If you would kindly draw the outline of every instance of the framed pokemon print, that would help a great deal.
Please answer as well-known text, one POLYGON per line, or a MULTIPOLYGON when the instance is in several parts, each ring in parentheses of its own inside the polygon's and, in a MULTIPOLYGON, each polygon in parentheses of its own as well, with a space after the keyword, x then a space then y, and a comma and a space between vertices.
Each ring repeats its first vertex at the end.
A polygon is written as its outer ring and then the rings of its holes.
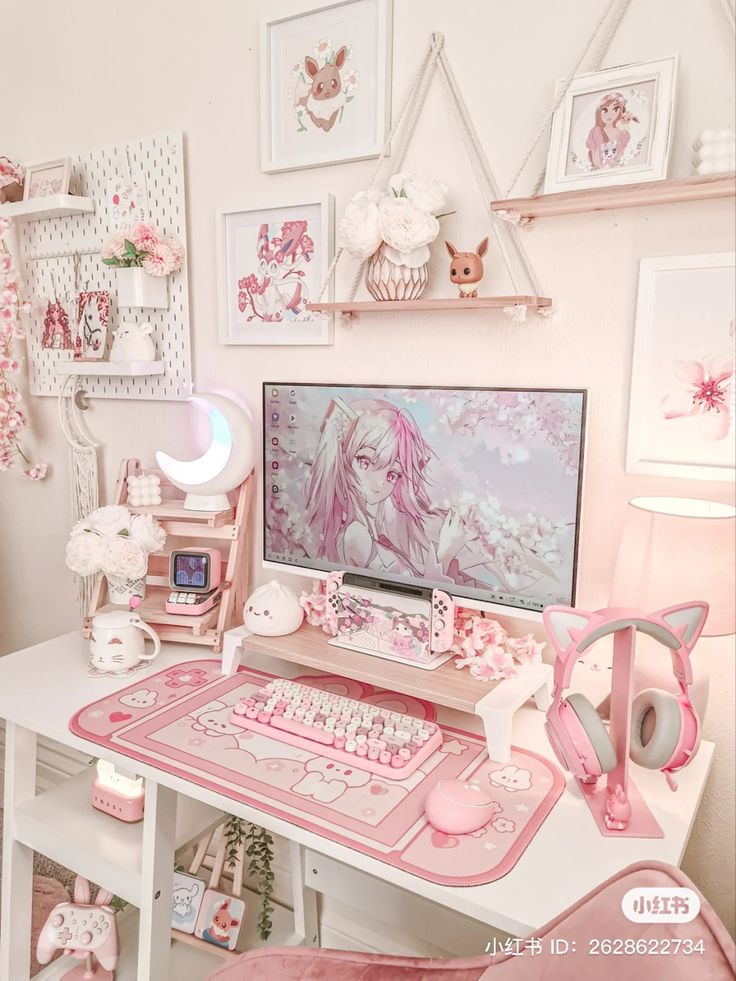
POLYGON ((548 193, 666 179, 671 138, 678 57, 673 56, 653 62, 627 65, 586 74, 575 77, 553 117, 544 191, 548 193))
POLYGON ((734 347, 736 294, 735 253, 712 254, 641 259, 633 356, 626 471, 635 473, 707 480, 733 480, 736 471, 734 347))
POLYGON ((388 134, 390 106, 391 36, 392 0, 335 0, 322 6, 262 21, 261 49, 261 167, 266 172, 285 171, 375 157, 381 152, 388 134))
MULTIPOLYGON (((308 302, 316 301, 332 260, 333 246, 334 204, 332 195, 300 203, 248 210, 221 212, 218 216, 217 240, 220 283, 220 339, 223 344, 261 345, 316 345, 332 343, 333 317, 306 310, 308 302)), ((330 283, 327 296, 331 298, 333 289, 330 283)))

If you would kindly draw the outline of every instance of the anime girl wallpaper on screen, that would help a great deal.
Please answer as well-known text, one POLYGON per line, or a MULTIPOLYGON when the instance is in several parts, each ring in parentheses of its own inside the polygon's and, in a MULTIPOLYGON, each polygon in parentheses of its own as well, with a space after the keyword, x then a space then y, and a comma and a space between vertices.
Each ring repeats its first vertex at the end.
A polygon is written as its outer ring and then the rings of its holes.
POLYGON ((366 574, 382 580, 443 588, 452 595, 538 611, 550 603, 573 603, 585 406, 584 391, 412 388, 265 383, 264 388, 264 558, 268 561, 322 571, 340 570, 366 574))

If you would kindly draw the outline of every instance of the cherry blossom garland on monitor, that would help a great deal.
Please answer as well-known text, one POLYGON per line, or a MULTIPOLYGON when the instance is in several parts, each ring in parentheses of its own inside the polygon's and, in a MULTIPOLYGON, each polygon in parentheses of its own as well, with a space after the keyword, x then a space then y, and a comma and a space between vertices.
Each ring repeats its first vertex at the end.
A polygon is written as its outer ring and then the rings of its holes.
MULTIPOLYGON (((455 666, 459 668, 468 667, 472 676, 487 681, 516 677, 518 666, 541 663, 545 643, 537 641, 532 633, 519 637, 511 637, 498 621, 473 613, 468 609, 458 608, 455 620, 455 635, 452 651, 455 655, 455 666)), ((321 627, 324 632, 332 633, 327 624, 325 582, 318 579, 310 592, 302 591, 299 602, 304 610, 308 624, 321 627)))
POLYGON ((33 464, 21 447, 19 437, 27 420, 20 406, 22 397, 12 376, 19 371, 20 365, 13 352, 14 341, 24 339, 24 331, 20 322, 21 313, 30 310, 30 303, 21 299, 15 266, 5 241, 11 226, 10 219, 0 218, 0 471, 25 466, 22 473, 25 478, 35 481, 45 479, 49 465, 42 463, 33 464))

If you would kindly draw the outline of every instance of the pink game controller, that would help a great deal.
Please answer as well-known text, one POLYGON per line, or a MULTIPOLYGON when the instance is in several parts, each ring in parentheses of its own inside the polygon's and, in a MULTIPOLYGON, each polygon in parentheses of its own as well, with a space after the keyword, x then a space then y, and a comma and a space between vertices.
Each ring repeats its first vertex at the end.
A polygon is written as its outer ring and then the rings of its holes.
POLYGON ((431 625, 431 633, 430 648, 433 653, 441 653, 450 649, 454 640, 454 624, 455 610, 452 598, 444 591, 437 589, 433 589, 432 594, 431 625))
POLYGON ((116 917, 113 909, 106 904, 112 899, 112 893, 101 889, 98 893, 96 905, 89 904, 90 890, 88 881, 80 877, 75 881, 74 902, 58 904, 51 912, 39 936, 36 956, 40 964, 47 964, 58 949, 79 959, 86 958, 89 966, 91 958, 96 959, 103 970, 86 975, 82 965, 66 977, 93 977, 97 980, 113 976, 105 973, 114 971, 119 957, 119 942, 116 917))
POLYGON ((498 806, 477 783, 470 783, 455 779, 438 781, 429 792, 425 804, 425 814, 430 824, 439 831, 453 835, 470 833, 484 826, 498 810, 498 806))
POLYGON ((328 575, 325 588, 326 596, 325 625, 329 627, 329 632, 335 637, 338 632, 339 590, 343 581, 343 572, 333 572, 328 575))

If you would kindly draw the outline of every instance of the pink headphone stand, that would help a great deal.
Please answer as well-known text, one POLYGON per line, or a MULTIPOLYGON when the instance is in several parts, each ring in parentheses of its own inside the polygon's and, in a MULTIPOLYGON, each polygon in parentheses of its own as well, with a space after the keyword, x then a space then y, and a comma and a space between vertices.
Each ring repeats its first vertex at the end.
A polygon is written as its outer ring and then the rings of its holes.
MULTIPOLYGON (((629 748, 631 728, 631 709, 633 700, 634 662, 637 626, 634 620, 622 618, 615 623, 621 624, 613 633, 613 661, 609 735, 617 756, 617 766, 606 775, 590 783, 577 777, 577 782, 602 835, 616 837, 663 838, 665 834, 633 782, 629 777, 629 748), (609 799, 616 794, 616 787, 621 787, 630 808, 630 815, 626 827, 616 830, 607 826, 606 815, 609 799)), ((622 611, 608 609, 607 613, 618 613, 622 611)), ((606 634, 600 634, 589 643, 606 634)))
MULTIPOLYGON (((650 635, 671 655, 674 674, 681 686, 681 697, 692 711, 687 692, 693 678, 689 655, 702 629, 708 610, 706 602, 691 603, 682 604, 649 614, 631 608, 609 608, 590 613, 567 607, 547 607, 544 612, 545 626, 557 655, 552 703, 548 712, 547 731, 553 746, 562 763, 574 773, 582 794, 603 836, 610 837, 663 838, 664 832, 629 776, 636 636, 638 632, 650 635), (613 634, 613 655, 608 736, 616 757, 616 765, 604 776, 586 775, 589 771, 584 763, 566 764, 579 753, 574 741, 563 748, 559 741, 569 739, 560 718, 562 692, 570 686, 573 668, 582 654, 599 639, 613 634)), ((689 732, 683 728, 670 762, 661 768, 672 790, 677 789, 672 774, 686 764, 698 749, 700 725, 696 715, 689 732)))

